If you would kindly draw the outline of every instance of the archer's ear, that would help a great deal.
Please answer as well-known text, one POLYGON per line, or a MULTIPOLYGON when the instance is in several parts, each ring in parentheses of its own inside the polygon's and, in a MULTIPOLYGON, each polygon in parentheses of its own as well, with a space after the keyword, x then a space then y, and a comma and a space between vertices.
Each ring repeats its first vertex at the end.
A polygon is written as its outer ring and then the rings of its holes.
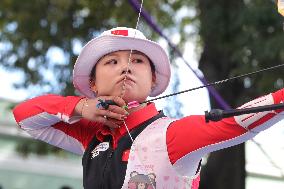
POLYGON ((96 85, 95 86, 95 81, 90 81, 90 89, 95 93, 99 92, 98 91, 96 85))

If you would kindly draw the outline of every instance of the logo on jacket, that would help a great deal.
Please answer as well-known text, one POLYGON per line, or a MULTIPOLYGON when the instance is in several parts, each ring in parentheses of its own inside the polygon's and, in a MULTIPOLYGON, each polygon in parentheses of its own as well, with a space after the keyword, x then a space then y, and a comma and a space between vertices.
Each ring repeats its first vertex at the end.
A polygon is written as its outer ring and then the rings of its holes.
POLYGON ((138 172, 134 171, 130 173, 130 178, 128 184, 128 189, 152 189, 156 188, 156 180, 155 182, 156 175, 153 173, 147 174, 149 175, 139 174, 138 172))
POLYGON ((95 149, 91 152, 92 156, 91 159, 96 158, 94 157, 98 156, 100 151, 106 151, 109 147, 109 142, 103 142, 99 144, 95 147, 95 149))

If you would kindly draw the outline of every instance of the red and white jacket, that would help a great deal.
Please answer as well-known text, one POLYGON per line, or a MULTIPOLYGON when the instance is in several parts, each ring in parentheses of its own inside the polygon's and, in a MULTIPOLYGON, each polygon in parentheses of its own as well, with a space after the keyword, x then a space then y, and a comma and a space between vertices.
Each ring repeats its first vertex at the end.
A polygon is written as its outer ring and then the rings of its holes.
MULTIPOLYGON (((171 123, 167 130, 166 139, 169 158, 172 164, 179 165, 184 165, 185 161, 187 165, 194 165, 198 166, 198 163, 202 157, 208 153, 242 143, 252 138, 259 132, 268 128, 284 118, 283 110, 278 110, 237 116, 224 119, 218 122, 212 122, 206 123, 203 115, 197 115, 187 116, 171 123)), ((109 129, 100 124, 76 117, 72 117, 73 110, 78 102, 82 97, 71 96, 65 97, 54 95, 46 95, 31 99, 20 104, 13 110, 15 118, 19 126, 35 138, 77 154, 82 155, 93 137, 96 136, 99 140, 103 140, 103 137, 111 134, 113 138, 113 147, 115 148, 120 137, 126 134, 126 129, 122 127, 111 133, 109 129)), ((153 102, 144 108, 133 113, 128 116, 125 121, 130 130, 134 128, 144 121, 152 117, 158 113, 153 102)), ((281 103, 284 98, 284 88, 274 93, 264 96, 258 98, 239 107, 244 108, 281 103)), ((194 170, 190 175, 195 175, 194 170)))

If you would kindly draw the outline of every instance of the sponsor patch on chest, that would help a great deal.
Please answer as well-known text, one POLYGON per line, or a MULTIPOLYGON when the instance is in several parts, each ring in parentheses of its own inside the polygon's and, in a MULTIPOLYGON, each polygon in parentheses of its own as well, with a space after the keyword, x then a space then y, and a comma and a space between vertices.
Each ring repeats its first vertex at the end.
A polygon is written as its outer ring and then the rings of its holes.
POLYGON ((92 150, 91 155, 92 153, 91 158, 91 159, 96 158, 94 157, 98 156, 100 151, 106 151, 109 147, 109 142, 103 142, 99 144, 93 149, 95 150, 92 150))

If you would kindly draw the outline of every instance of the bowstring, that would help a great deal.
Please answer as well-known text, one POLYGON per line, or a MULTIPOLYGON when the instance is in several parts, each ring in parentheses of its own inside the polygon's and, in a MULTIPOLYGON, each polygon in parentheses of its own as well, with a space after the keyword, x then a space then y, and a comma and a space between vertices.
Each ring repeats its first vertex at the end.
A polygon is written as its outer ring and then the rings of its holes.
POLYGON ((278 64, 278 65, 270 67, 255 71, 244 74, 243 74, 236 76, 221 80, 209 83, 205 85, 203 85, 196 87, 181 91, 177 92, 162 96, 150 99, 143 102, 140 104, 144 103, 148 103, 157 100, 169 97, 176 95, 177 95, 188 92, 200 89, 207 87, 209 87, 217 85, 228 82, 229 81, 241 78, 252 75, 266 71, 272 70, 280 67, 284 66, 284 64, 278 64))
MULTIPOLYGON (((131 58, 133 51, 132 47, 130 50, 130 54, 129 54, 127 67, 125 75, 123 81, 121 96, 119 97, 123 97, 125 93, 126 87, 126 82, 128 74, 130 69, 131 63, 131 58)), ((141 15, 143 5, 144 1, 145 0, 142 0, 140 4, 139 12, 138 17, 136 23, 134 37, 135 39, 137 31, 141 15)), ((123 121, 124 125, 130 138, 133 144, 134 141, 132 136, 131 135, 128 127, 124 120, 123 121)))
MULTIPOLYGON (((125 93, 126 89, 126 84, 127 76, 128 76, 131 64, 131 57, 133 53, 133 49, 131 47, 130 52, 130 54, 129 54, 127 67, 123 82, 122 89, 121 97, 123 97, 125 93)), ((136 35, 140 19, 143 5, 144 1, 145 0, 141 0, 139 11, 139 12, 135 28, 134 39, 136 36, 136 35)), ((128 127, 124 119, 123 122, 123 123, 132 142, 133 145, 134 142, 133 137, 131 135, 128 127)), ((150 183, 154 189, 157 188, 154 185, 154 184, 149 176, 148 175, 150 182, 150 183)), ((147 173, 146 169, 145 167, 145 170, 147 173)))
MULTIPOLYGON (((244 77, 262 72, 267 71, 280 67, 284 66, 284 64, 279 64, 281 65, 278 65, 270 67, 256 71, 244 74, 243 74, 229 78, 213 82, 202 86, 196 87, 182 91, 174 93, 173 93, 159 97, 144 101, 145 102, 139 103, 141 104, 150 102, 164 98, 192 91, 207 87, 209 87, 217 85, 228 82, 232 80, 238 79, 244 77)), ((277 165, 264 150, 259 143, 252 139, 252 140, 261 150, 274 166, 274 167, 278 168, 281 172, 282 177, 284 174, 282 171, 282 169, 278 166, 277 165)), ((143 0, 142 0, 140 6, 139 13, 136 25, 135 35, 133 36, 136 36, 136 32, 138 25, 140 17, 140 15, 142 11, 143 4, 143 0)), ((126 74, 129 74, 128 73, 130 65, 131 56, 132 52, 132 49, 131 49, 129 57, 128 65, 126 74)), ((124 120, 124 124, 130 137, 133 143, 133 140, 126 124, 124 120)), ((125 75, 124 81, 123 84, 123 91, 125 88, 125 82, 127 78, 127 75, 125 75)), ((153 185, 153 184, 151 181, 151 183, 154 189, 155 188, 153 185)), ((284 23, 283 25, 283 31, 284 29, 284 23)))

